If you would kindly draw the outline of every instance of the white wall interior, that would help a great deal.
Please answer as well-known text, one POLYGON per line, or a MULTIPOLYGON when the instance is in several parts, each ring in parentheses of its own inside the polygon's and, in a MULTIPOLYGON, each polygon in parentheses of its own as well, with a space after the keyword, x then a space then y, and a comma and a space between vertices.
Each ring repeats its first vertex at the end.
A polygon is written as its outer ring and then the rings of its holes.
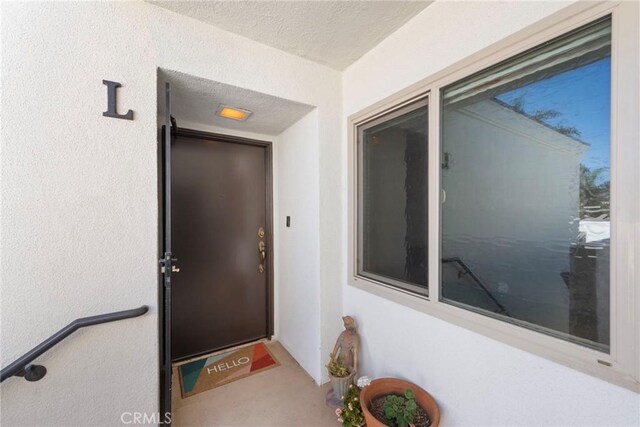
MULTIPOLYGON (((485 425, 490 426, 537 425, 576 426, 580 425, 623 426, 640 425, 640 398, 638 394, 485 337, 353 287, 343 281, 343 304, 345 312, 353 315, 359 321, 363 350, 363 373, 374 377, 397 376, 412 380, 431 392, 439 402, 443 416, 442 422, 447 425, 485 425)), ((567 6, 568 2, 505 2, 489 5, 485 2, 436 2, 345 70, 343 77, 343 123, 345 127, 348 116, 486 47, 567 6)), ((346 157, 347 133, 343 127, 343 162, 346 157)), ((343 235, 343 249, 347 246, 346 229, 343 235)))
POLYGON ((337 71, 146 3, 137 2, 1 3, 2 59, 2 244, 1 359, 4 366, 77 317, 146 305, 152 307, 148 314, 140 318, 88 328, 73 335, 37 360, 49 369, 45 378, 33 384, 14 377, 1 384, 2 425, 118 425, 125 410, 151 413, 158 410, 157 255, 157 68, 165 68, 316 107, 317 138, 306 142, 316 145, 316 167, 328 188, 316 188, 318 203, 333 206, 327 213, 316 212, 320 238, 317 258, 333 259, 338 270, 330 274, 318 274, 322 291, 315 308, 323 321, 316 332, 315 345, 300 351, 309 352, 312 365, 306 367, 318 379, 320 355, 330 351, 325 336, 335 337, 340 329, 341 300, 340 273, 340 218, 342 170, 330 155, 339 149, 341 79, 337 71), (133 122, 103 117, 107 99, 102 79, 120 81, 118 111, 134 110, 133 122))
POLYGON ((320 260, 319 251, 320 245, 318 160, 318 114, 315 109, 277 137, 274 148, 274 152, 277 168, 275 204, 277 208, 274 224, 276 243, 277 280, 278 286, 276 297, 278 306, 277 337, 284 346, 314 379, 318 383, 322 382, 323 369, 321 353, 317 350, 321 349, 321 325, 320 308, 317 303, 320 299, 320 260), (286 216, 290 216, 290 227, 286 226, 286 216))

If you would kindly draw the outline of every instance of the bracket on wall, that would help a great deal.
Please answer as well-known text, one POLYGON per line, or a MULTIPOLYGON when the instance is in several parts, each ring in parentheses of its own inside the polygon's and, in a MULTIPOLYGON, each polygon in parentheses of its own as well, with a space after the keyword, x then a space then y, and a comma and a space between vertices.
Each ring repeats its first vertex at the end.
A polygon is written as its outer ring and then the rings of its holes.
POLYGON ((24 378, 26 380, 32 382, 38 381, 46 375, 47 371, 45 367, 41 365, 37 365, 29 364, 21 371, 15 374, 15 376, 19 376, 24 378))
POLYGON ((170 117, 171 127, 171 129, 172 133, 176 133, 178 128, 177 126, 177 122, 174 116, 172 114, 170 117))
POLYGON ((107 86, 108 104, 107 111, 103 112, 103 116, 127 120, 133 120, 133 112, 130 108, 126 114, 118 114, 116 110, 116 89, 122 85, 118 82, 103 80, 103 84, 107 86))

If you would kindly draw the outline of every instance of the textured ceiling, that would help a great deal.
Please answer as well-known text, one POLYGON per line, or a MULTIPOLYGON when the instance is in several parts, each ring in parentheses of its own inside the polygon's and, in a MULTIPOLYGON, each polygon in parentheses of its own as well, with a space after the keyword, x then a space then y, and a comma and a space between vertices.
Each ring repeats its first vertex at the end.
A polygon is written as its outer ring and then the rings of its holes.
POLYGON ((268 45, 340 70, 344 69, 430 4, 430 1, 187 1, 160 0, 151 3, 268 45))
MULTIPOLYGON (((214 126, 269 135, 278 135, 313 109, 312 106, 268 95, 258 92, 209 80, 170 70, 161 70, 158 78, 160 93, 164 94, 164 82, 171 82, 172 104, 172 114, 176 119, 179 127, 181 121, 210 126, 214 126), (239 122, 214 115, 220 103, 249 110, 254 113, 244 122, 239 122)), ((161 100, 159 108, 165 103, 161 100)))

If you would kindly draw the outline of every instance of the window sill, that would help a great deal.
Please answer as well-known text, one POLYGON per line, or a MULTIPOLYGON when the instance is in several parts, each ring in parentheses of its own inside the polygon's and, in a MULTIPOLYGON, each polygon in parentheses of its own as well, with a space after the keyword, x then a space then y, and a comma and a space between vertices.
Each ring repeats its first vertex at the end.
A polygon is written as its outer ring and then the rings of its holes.
POLYGON ((544 358, 625 388, 640 394, 640 382, 619 370, 617 363, 607 354, 550 336, 546 335, 444 303, 434 301, 425 296, 417 294, 360 276, 350 276, 349 285, 389 301, 437 318, 452 324, 480 334, 488 338, 537 355, 544 358))

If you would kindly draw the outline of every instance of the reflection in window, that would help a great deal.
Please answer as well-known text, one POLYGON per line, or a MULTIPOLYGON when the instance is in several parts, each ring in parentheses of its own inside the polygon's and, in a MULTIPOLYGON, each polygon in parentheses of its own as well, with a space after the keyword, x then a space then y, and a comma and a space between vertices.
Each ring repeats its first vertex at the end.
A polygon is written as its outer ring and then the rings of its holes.
POLYGON ((443 89, 442 184, 445 197, 442 206, 442 270, 441 297, 443 301, 522 325, 605 351, 609 348, 610 164, 610 64, 611 22, 606 18, 443 89))
POLYGON ((360 164, 359 207, 361 220, 359 226, 359 252, 358 273, 365 276, 416 292, 426 294, 427 288, 427 107, 426 101, 409 106, 359 127, 359 160, 360 164))

